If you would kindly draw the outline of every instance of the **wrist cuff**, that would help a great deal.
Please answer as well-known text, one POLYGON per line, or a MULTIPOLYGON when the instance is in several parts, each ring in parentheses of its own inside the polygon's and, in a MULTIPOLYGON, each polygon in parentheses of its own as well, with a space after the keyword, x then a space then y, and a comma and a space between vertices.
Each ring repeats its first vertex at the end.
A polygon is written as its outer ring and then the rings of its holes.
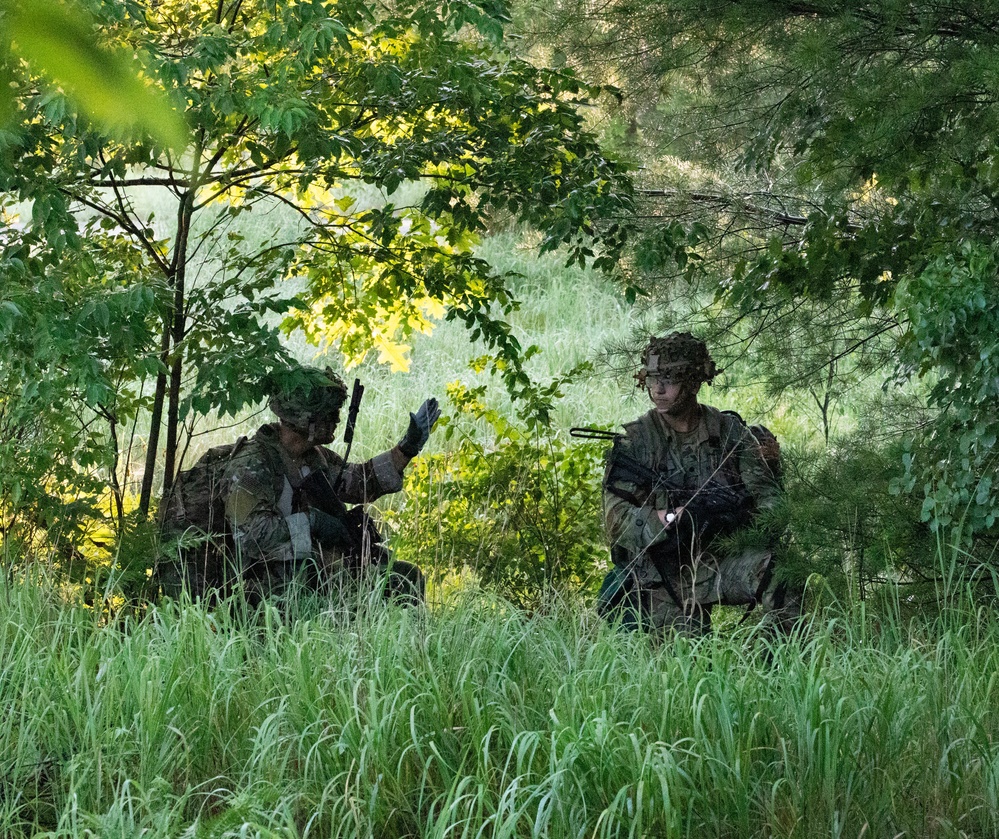
POLYGON ((301 512, 292 514, 285 519, 289 530, 294 558, 298 559, 308 556, 312 551, 310 522, 307 513, 301 512))

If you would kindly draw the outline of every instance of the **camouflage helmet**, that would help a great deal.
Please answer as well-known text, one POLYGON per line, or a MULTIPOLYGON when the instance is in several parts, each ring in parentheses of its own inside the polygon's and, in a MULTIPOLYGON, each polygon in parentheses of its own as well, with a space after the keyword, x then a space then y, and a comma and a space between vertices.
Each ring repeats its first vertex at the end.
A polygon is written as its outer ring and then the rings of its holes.
POLYGON ((652 337, 643 351, 641 360, 643 365, 636 375, 639 387, 645 387, 647 378, 651 376, 668 374, 696 383, 705 382, 710 383, 716 374, 720 372, 710 355, 704 342, 687 332, 673 332, 663 337, 652 337))
POLYGON ((347 388, 342 379, 330 368, 294 367, 279 375, 272 376, 270 385, 271 399, 268 406, 283 422, 296 428, 307 429, 314 423, 326 419, 335 419, 347 396, 347 388))

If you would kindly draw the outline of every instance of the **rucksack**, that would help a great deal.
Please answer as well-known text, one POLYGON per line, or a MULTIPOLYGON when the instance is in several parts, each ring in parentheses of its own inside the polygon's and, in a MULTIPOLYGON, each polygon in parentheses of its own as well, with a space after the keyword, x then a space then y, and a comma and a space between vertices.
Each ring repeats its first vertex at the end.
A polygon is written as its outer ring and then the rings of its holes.
POLYGON ((184 586, 189 589, 192 597, 201 596, 208 588, 223 588, 229 576, 226 572, 232 545, 231 529, 228 525, 225 510, 224 473, 229 463, 247 441, 245 436, 235 442, 209 448, 189 469, 181 471, 160 507, 161 553, 159 576, 164 593, 176 597, 184 586))
POLYGON ((761 424, 748 425, 741 415, 733 410, 726 410, 721 412, 736 419, 749 430, 759 447, 764 460, 771 472, 774 479, 780 486, 783 482, 783 464, 781 458, 781 445, 775 434, 767 427, 761 424))

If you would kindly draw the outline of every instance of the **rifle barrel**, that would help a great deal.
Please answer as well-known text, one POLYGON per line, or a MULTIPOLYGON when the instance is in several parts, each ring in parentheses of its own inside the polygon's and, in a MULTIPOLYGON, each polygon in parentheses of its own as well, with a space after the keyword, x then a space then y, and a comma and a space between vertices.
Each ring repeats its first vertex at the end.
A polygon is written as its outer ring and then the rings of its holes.
POLYGON ((334 489, 338 486, 350 455, 356 422, 364 389, 359 378, 355 378, 344 432, 345 451, 341 465, 336 478, 332 485, 334 489))
POLYGON ((611 441, 616 440, 622 436, 618 433, 599 429, 584 427, 574 427, 569 430, 570 436, 580 439, 604 440, 611 441))
POLYGON ((344 433, 344 442, 349 446, 352 441, 364 388, 359 379, 355 377, 344 433))

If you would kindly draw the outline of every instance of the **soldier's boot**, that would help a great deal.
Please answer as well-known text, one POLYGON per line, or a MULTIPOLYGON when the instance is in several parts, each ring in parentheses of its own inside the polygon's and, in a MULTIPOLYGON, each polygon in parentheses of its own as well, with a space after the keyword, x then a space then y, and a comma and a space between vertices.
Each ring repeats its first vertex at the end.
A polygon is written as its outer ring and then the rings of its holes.
POLYGON ((760 625, 780 635, 788 636, 800 632, 803 625, 804 587, 782 580, 771 586, 764 594, 761 603, 764 614, 760 625))
POLYGON ((417 606, 425 602, 425 579, 423 573, 415 564, 399 560, 391 560, 385 567, 385 598, 404 606, 417 606))

